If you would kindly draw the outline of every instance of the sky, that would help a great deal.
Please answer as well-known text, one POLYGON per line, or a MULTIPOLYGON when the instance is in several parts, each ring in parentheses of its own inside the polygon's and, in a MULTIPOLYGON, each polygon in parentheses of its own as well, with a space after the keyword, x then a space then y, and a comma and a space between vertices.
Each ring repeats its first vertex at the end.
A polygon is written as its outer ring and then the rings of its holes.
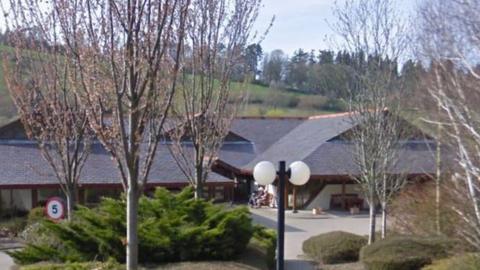
MULTIPOLYGON (((255 28, 260 36, 265 32, 274 16, 275 18, 273 25, 261 44, 265 52, 270 52, 276 49, 280 49, 291 56, 295 50, 303 47, 306 51, 324 49, 334 49, 335 44, 328 40, 334 39, 335 35, 328 24, 335 21, 332 10, 336 1, 342 2, 345 0, 262 0, 262 6, 255 28)), ((396 0, 400 8, 406 13, 412 13, 419 0, 396 0)), ((4 29, 3 15, 0 19, 0 29, 4 29)))
MULTIPOLYGON (((332 10, 334 6, 335 0, 263 0, 262 5, 263 5, 256 23, 256 28, 259 33, 263 33, 268 26, 273 16, 275 16, 275 20, 271 29, 261 44, 265 52, 269 52, 276 49, 281 49, 290 56, 297 48, 302 48, 308 51, 322 49, 333 49, 334 44, 330 41, 335 35, 328 24, 335 21, 332 10)), ((413 12, 418 0, 398 0, 400 7, 407 14, 413 12)))

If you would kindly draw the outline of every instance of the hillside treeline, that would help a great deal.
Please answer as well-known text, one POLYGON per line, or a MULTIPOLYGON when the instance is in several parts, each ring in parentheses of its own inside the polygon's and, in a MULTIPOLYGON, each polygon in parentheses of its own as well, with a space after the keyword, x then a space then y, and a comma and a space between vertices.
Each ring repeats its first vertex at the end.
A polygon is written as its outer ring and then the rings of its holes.
POLYGON ((358 53, 351 53, 344 51, 336 51, 323 50, 307 52, 299 48, 290 58, 280 50, 275 50, 270 53, 264 55, 261 65, 261 70, 258 74, 257 81, 262 84, 275 88, 284 88, 314 94, 322 95, 332 99, 348 99, 358 88, 358 75, 364 74, 373 68, 378 68, 383 69, 385 73, 390 72, 393 77, 398 81, 398 87, 402 87, 413 90, 416 80, 425 70, 421 63, 413 60, 409 60, 401 64, 395 59, 381 59, 373 55, 366 55, 362 52, 358 53))

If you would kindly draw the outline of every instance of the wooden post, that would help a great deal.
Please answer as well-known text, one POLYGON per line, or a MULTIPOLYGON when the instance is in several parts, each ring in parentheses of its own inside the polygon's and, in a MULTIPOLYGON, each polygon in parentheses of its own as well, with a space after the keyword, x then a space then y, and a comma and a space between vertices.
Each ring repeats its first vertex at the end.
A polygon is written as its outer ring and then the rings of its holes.
POLYGON ((345 179, 343 179, 342 184, 342 209, 347 210, 348 210, 346 205, 346 195, 345 197, 346 190, 345 179))

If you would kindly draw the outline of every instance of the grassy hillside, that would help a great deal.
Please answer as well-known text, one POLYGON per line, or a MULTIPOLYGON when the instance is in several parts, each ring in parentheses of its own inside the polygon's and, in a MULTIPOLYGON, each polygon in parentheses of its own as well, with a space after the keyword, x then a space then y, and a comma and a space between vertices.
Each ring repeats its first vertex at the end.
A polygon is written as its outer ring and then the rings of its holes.
MULTIPOLYGON (((246 104, 240 108, 239 114, 243 116, 305 116, 329 113, 342 110, 343 104, 337 100, 330 100, 322 96, 316 95, 312 95, 291 91, 280 89, 276 89, 254 84, 236 83, 235 81, 232 85, 232 95, 235 97, 242 97, 246 100, 246 104)), ((3 54, 7 51, 11 51, 13 48, 0 45, 0 75, 0 124, 7 122, 17 114, 5 84, 3 69, 3 54)))
POLYGON ((240 95, 245 97, 247 102, 244 107, 240 112, 241 115, 250 116, 306 116, 343 111, 345 107, 342 101, 336 100, 331 100, 323 96, 308 94, 281 89, 276 89, 254 84, 250 84, 232 83, 233 96, 240 95))

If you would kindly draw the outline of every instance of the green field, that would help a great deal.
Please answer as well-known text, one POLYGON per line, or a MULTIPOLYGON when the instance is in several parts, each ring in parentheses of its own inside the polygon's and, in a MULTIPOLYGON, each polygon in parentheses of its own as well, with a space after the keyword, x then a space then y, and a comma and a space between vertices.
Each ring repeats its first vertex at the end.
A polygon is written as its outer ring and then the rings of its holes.
MULTIPOLYGON (((231 85, 232 92, 231 96, 237 100, 243 100, 242 105, 238 110, 238 114, 242 116, 274 116, 278 117, 285 116, 306 116, 330 113, 343 110, 340 105, 330 106, 334 102, 322 96, 302 93, 281 89, 277 89, 255 84, 233 82, 231 85)), ((15 117, 16 111, 6 87, 2 63, 0 63, 0 124, 4 123, 15 117)), ((3 62, 5 52, 9 51, 13 48, 0 45, 0 53, 1 55, 0 62, 3 62)))

